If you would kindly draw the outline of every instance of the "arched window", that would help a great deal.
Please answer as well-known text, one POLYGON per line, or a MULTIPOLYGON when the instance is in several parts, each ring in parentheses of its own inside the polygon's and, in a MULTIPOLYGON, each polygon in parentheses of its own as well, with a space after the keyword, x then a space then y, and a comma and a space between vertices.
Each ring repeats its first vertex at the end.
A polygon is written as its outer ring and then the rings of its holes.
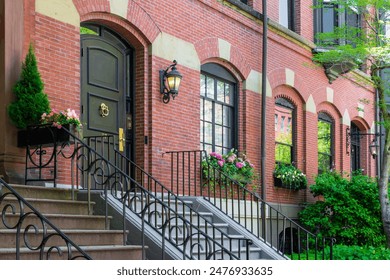
POLYGON ((294 161, 294 134, 295 118, 294 114, 295 108, 293 104, 287 100, 283 98, 277 98, 275 104, 275 118, 279 118, 279 122, 275 122, 275 162, 280 163, 292 164, 294 161))
POLYGON ((201 148, 205 150, 209 153, 213 151, 221 153, 225 153, 235 147, 236 141, 236 130, 237 126, 235 117, 236 113, 236 101, 237 97, 236 90, 236 81, 232 75, 224 68, 216 64, 209 63, 202 66, 201 71, 200 80, 200 138, 201 148))
POLYGON ((352 171, 356 171, 361 169, 361 163, 360 159, 361 149, 361 138, 360 131, 359 127, 355 124, 351 122, 351 167, 352 171))
POLYGON ((320 112, 318 116, 318 172, 321 173, 332 169, 334 161, 334 136, 333 138, 334 132, 334 122, 332 118, 326 113, 320 112))

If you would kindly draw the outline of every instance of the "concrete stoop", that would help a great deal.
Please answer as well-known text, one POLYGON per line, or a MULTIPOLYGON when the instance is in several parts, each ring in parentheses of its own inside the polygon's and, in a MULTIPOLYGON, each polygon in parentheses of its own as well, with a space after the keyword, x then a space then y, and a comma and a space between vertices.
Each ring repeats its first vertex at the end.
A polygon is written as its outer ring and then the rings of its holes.
MULTIPOLYGON (((116 230, 110 229, 111 216, 108 221, 109 225, 106 226, 106 221, 105 217, 100 215, 88 214, 88 204, 83 201, 72 200, 72 194, 69 189, 19 185, 11 185, 15 190, 35 208, 39 211, 53 224, 58 228, 62 230, 65 235, 89 254, 92 259, 101 260, 137 260, 142 259, 142 247, 137 245, 123 245, 123 240, 124 234, 122 230, 116 230)), ((39 259, 40 252, 37 250, 31 250, 27 248, 26 244, 33 248, 37 248, 42 240, 42 235, 45 230, 48 235, 55 232, 49 228, 44 229, 39 219, 31 215, 23 221, 20 234, 18 239, 16 229, 8 229, 0 219, 0 260, 16 260, 16 254, 15 245, 18 241, 21 245, 20 254, 20 259, 25 260, 35 260, 39 259)), ((15 226, 19 220, 20 206, 15 196, 8 194, 0 204, 0 211, 7 210, 2 217, 8 226, 15 226)), ((60 236, 54 236, 49 239, 45 249, 54 248, 50 254, 50 259, 67 259, 68 250, 65 243, 60 236)), ((0 196, 8 191, 8 189, 0 187, 0 196)), ((31 212, 29 208, 24 206, 24 213, 31 212)), ((71 256, 79 255, 76 251, 71 256)), ((73 194, 77 197, 77 191, 73 194)), ((92 213, 93 209, 94 204, 92 204, 92 213)))

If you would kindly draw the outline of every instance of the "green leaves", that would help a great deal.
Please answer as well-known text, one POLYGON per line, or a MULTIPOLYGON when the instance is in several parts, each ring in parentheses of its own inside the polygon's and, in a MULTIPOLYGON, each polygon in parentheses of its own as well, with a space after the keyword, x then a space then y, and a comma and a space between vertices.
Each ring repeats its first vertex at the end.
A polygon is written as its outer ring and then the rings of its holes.
POLYGON ((292 189, 299 189, 306 188, 307 184, 307 179, 305 174, 300 170, 294 166, 289 164, 277 164, 275 167, 274 173, 274 177, 281 180, 283 185, 286 186, 290 187, 292 189))
POLYGON ((36 59, 31 44, 22 67, 21 79, 16 84, 13 89, 13 91, 17 99, 8 106, 8 114, 12 122, 18 128, 23 129, 30 125, 39 124, 41 115, 50 111, 50 104, 47 96, 43 91, 44 86, 38 71, 36 59))
POLYGON ((385 239, 382 227, 377 182, 373 179, 361 174, 354 174, 350 180, 334 172, 329 172, 317 176, 315 185, 311 186, 312 193, 317 197, 321 197, 321 200, 307 207, 299 213, 300 221, 310 230, 319 234, 324 237, 335 237, 337 240, 337 244, 352 245, 367 245, 378 246, 382 245, 385 239))

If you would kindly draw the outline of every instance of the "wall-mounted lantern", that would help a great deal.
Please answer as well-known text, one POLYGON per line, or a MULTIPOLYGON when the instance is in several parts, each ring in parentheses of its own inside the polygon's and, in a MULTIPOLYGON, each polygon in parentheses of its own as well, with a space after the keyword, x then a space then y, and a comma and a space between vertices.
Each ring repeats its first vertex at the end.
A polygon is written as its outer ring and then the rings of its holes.
POLYGON ((369 146, 369 149, 370 153, 374 159, 377 157, 379 150, 379 145, 376 140, 376 138, 374 138, 369 146))
POLYGON ((160 76, 160 93, 163 94, 163 103, 167 104, 170 100, 171 95, 173 99, 178 95, 179 88, 182 78, 182 76, 176 68, 177 62, 175 59, 172 64, 164 70, 160 70, 159 72, 160 76))

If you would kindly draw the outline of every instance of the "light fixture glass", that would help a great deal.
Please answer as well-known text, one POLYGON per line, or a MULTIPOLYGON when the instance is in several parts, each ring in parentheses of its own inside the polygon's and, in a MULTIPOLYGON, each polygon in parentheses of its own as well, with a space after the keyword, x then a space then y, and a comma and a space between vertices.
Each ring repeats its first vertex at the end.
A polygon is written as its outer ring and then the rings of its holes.
POLYGON ((165 70, 160 70, 160 93, 164 95, 163 98, 163 102, 167 104, 170 100, 171 95, 173 99, 178 95, 180 83, 181 83, 182 76, 179 71, 178 72, 176 68, 177 62, 175 59, 172 64, 165 70), (171 69, 169 72, 167 70, 171 69))
POLYGON ((373 139, 370 145, 369 144, 369 149, 370 153, 374 159, 375 159, 378 154, 379 145, 378 144, 376 140, 377 139, 373 139))

